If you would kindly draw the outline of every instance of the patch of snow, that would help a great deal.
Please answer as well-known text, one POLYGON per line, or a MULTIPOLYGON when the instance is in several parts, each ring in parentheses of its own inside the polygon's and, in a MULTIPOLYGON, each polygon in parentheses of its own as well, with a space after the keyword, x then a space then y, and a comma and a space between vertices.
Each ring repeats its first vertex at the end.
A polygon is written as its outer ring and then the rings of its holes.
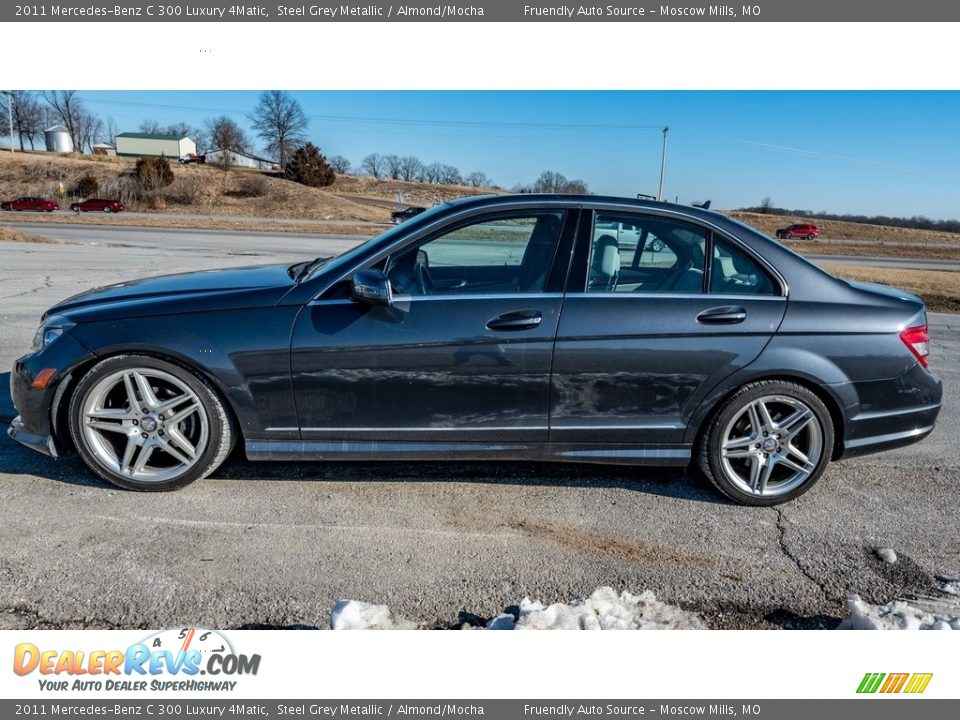
MULTIPOLYGON (((529 630, 593 630, 682 629, 700 629, 706 627, 696 614, 685 611, 678 607, 658 601, 653 593, 647 590, 637 596, 625 591, 618 595, 611 587, 602 587, 595 590, 589 597, 575 599, 570 604, 557 603, 545 606, 541 603, 525 598, 520 604, 520 613, 514 629, 529 630)), ((488 628, 501 621, 501 616, 488 623, 488 628)))
POLYGON ((960 595, 960 578, 949 579, 947 578, 940 578, 941 582, 940 587, 943 592, 955 595, 960 595))
POLYGON ((418 627, 416 623, 400 618, 394 618, 388 606, 384 605, 376 605, 354 600, 341 600, 335 604, 331 614, 331 627, 335 630, 373 630, 414 629, 418 627))
MULTIPOLYGON (((625 591, 618 595, 611 587, 599 587, 588 598, 577 598, 568 603, 557 603, 546 606, 540 602, 525 598, 519 603, 519 617, 505 612, 489 621, 483 628, 464 626, 470 629, 509 630, 603 630, 626 629, 702 629, 707 628, 698 615, 669 604, 658 601, 653 593, 648 591, 635 595, 625 591)), ((371 604, 354 600, 340 600, 331 612, 331 627, 336 630, 365 629, 415 629, 421 627, 411 621, 393 616, 388 606, 371 604)))
POLYGON ((880 606, 866 603, 857 596, 851 596, 847 603, 851 613, 849 618, 840 623, 838 629, 861 630, 904 630, 947 629, 960 630, 960 602, 929 599, 899 600, 880 606))
POLYGON ((879 548, 875 550, 877 556, 882 560, 888 563, 895 563, 897 560, 897 556, 895 551, 891 548, 879 548))

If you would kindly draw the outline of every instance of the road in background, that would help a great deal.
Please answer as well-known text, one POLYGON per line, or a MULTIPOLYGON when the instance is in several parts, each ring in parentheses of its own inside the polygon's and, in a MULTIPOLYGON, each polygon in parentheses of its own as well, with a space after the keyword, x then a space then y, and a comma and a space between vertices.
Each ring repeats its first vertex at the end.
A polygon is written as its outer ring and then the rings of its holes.
MULTIPOLYGON (((941 578, 960 578, 960 542, 955 525, 960 489, 960 316, 931 314, 932 364, 946 383, 945 405, 937 432, 918 446, 834 464, 811 492, 781 508, 742 508, 721 500, 695 472, 559 464, 489 463, 252 463, 234 457, 208 479, 174 493, 142 494, 120 491, 98 480, 75 459, 53 461, 0 436, 0 546, 0 627, 168 627, 186 618, 208 627, 327 626, 331 606, 342 597, 389 604, 397 613, 435 627, 455 624, 472 613, 489 618, 526 596, 551 603, 585 595, 601 584, 633 592, 651 589, 662 599, 698 611, 715 627, 831 627, 846 613, 845 600, 851 592, 878 603, 906 595, 938 595, 941 578), (900 559, 886 564, 873 551, 892 546, 900 559)), ((42 312, 53 303, 90 287, 154 274, 270 262, 292 262, 345 249, 358 239, 301 235, 69 227, 68 244, 0 243, 0 417, 5 425, 13 415, 6 369, 28 348, 42 312)))

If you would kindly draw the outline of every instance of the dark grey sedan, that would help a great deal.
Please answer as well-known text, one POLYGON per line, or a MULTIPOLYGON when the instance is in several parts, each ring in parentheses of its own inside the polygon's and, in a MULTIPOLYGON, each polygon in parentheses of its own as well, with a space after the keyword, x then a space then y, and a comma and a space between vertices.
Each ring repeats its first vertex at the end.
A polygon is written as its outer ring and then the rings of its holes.
POLYGON ((523 195, 470 198, 437 206, 342 255, 294 264, 173 275, 100 288, 66 300, 46 312, 31 353, 18 360, 10 381, 18 411, 9 434, 30 447, 54 456, 73 447, 96 474, 121 487, 139 490, 172 490, 212 473, 237 442, 250 460, 527 460, 681 466, 696 462, 717 489, 740 504, 769 505, 795 498, 815 484, 830 460, 915 443, 932 431, 941 403, 942 383, 928 367, 928 333, 923 301, 900 290, 837 280, 777 242, 721 214, 699 208, 615 198, 523 195))

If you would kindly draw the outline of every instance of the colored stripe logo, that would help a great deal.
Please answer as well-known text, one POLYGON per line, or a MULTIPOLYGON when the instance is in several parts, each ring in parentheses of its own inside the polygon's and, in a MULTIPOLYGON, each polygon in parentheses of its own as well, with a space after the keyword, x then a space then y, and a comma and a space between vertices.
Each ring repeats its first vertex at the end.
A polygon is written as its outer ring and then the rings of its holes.
POLYGON ((923 693, 933 677, 933 673, 866 673, 856 691, 859 694, 872 694, 876 693, 887 694, 903 693, 908 694, 918 694, 923 693))

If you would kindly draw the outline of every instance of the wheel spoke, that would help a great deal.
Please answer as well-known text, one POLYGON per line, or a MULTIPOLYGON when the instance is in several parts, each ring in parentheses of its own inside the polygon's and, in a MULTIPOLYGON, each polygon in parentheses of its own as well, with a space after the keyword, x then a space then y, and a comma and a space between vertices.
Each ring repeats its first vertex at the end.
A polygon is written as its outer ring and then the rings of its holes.
POLYGON ((138 413, 140 407, 140 403, 136 395, 131 377, 129 373, 124 372, 122 377, 127 398, 130 413, 138 413))
POLYGON ((191 459, 185 455, 171 443, 166 439, 160 437, 159 443, 163 450, 169 454, 181 463, 187 466, 191 465, 191 459))
POLYGON ((752 435, 728 440, 724 442, 723 447, 725 449, 732 449, 746 447, 756 442, 756 438, 752 435))
POLYGON ((181 449, 192 461, 196 456, 196 447, 175 427, 168 428, 169 444, 175 443, 177 448, 181 449))
POLYGON ((126 475, 132 475, 133 471, 130 465, 138 445, 136 436, 131 435, 128 438, 120 465, 120 471, 126 475))
POLYGON ((758 437, 761 433, 763 429, 761 420, 758 414, 755 402, 748 406, 747 410, 754 437, 758 437))
POLYGON ((123 420, 132 419, 133 415, 129 409, 123 408, 95 408, 86 412, 86 418, 94 420, 123 420))
POLYGON ((135 476, 143 471, 153 453, 156 446, 152 443, 143 445, 132 469, 131 475, 135 476))
POLYGON ((159 402, 155 408, 155 413, 165 413, 173 410, 178 406, 188 401, 194 400, 195 396, 191 393, 183 393, 177 397, 159 402))
POLYGON ((763 464, 761 459, 755 455, 751 460, 749 484, 751 489, 756 493, 763 464))
POLYGON ((755 488, 755 492, 760 495, 763 495, 766 490, 767 485, 777 461, 772 456, 762 461, 762 469, 759 475, 758 482, 755 488))
POLYGON ((723 456, 729 459, 745 459, 754 457, 756 451, 748 445, 746 446, 724 447, 722 451, 723 456))
POLYGON ((173 427, 200 409, 199 403, 193 402, 188 407, 184 408, 173 414, 166 420, 166 425, 169 427, 173 427))
POLYGON ((119 423, 109 422, 102 420, 92 419, 88 418, 85 425, 90 428, 105 432, 110 432, 124 434, 128 434, 128 428, 119 423))
POLYGON ((813 420, 814 416, 811 410, 807 408, 801 408, 780 423, 780 426, 783 432, 782 438, 787 440, 794 437, 806 427, 813 420))
POLYGON ((159 402, 146 376, 141 373, 134 371, 132 375, 138 391, 143 402, 148 408, 155 408, 159 402))
POLYGON ((757 400, 754 404, 756 407, 756 411, 762 424, 762 430, 769 432, 773 430, 777 427, 769 412, 765 402, 762 400, 757 400))
POLYGON ((810 458, 791 443, 787 447, 787 451, 784 455, 784 459, 781 462, 797 471, 809 473, 814 469, 815 463, 810 458), (795 458, 799 463, 792 459, 795 458))

